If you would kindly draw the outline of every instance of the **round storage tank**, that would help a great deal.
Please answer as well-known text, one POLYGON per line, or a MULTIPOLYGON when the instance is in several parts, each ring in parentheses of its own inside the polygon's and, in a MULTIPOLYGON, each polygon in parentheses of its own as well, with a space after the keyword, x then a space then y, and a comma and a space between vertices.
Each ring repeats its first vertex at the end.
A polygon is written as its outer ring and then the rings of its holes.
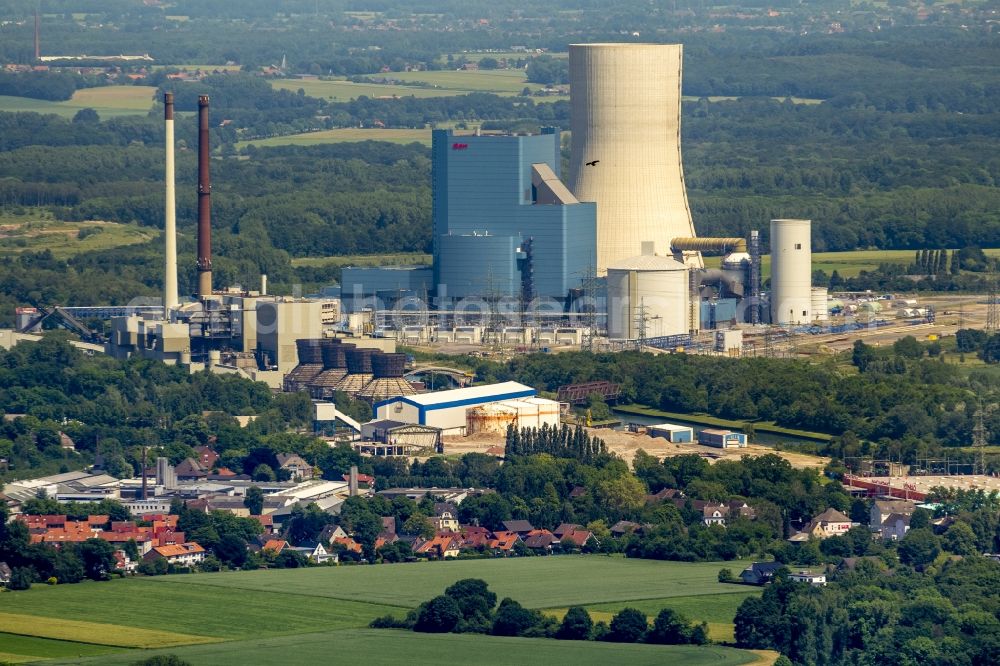
POLYGON ((517 411, 501 405, 487 404, 467 410, 467 434, 472 435, 482 433, 502 434, 506 432, 509 425, 518 426, 518 415, 517 411))
POLYGON ((829 319, 828 288, 824 287, 816 287, 811 290, 812 298, 812 311, 814 320, 825 321, 829 319))
POLYGON ((688 334, 689 271, 683 264, 671 258, 652 255, 641 255, 608 265, 607 287, 608 336, 612 339, 639 339, 641 329, 641 320, 645 319, 645 337, 651 337, 688 334))
POLYGON ((771 287, 770 298, 772 323, 782 325, 810 323, 812 314, 811 268, 811 221, 794 219, 771 219, 770 232, 771 254, 771 287))

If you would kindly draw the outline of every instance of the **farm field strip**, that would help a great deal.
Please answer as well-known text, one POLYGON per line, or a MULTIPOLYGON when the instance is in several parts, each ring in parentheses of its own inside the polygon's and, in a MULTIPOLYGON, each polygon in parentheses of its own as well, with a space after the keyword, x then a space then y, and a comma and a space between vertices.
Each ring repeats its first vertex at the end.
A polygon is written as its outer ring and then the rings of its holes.
POLYGON ((7 633, 0 633, 0 662, 23 662, 57 658, 81 658, 105 654, 119 650, 108 646, 11 634, 7 633))
POLYGON ((56 102, 15 96, 0 96, 0 111, 17 112, 34 112, 44 114, 54 114, 70 119, 82 108, 93 108, 102 119, 118 116, 135 115, 144 115, 152 109, 154 102, 153 98, 156 88, 151 86, 106 86, 77 90, 70 100, 56 102))
POLYGON ((270 137, 238 142, 236 148, 241 149, 249 144, 258 147, 267 147, 291 145, 304 146, 337 143, 372 141, 381 141, 400 144, 420 143, 429 147, 431 143, 431 129, 353 128, 340 128, 336 129, 270 137))
POLYGON ((380 266, 396 264, 413 264, 430 265, 431 255, 423 253, 399 253, 395 254, 369 255, 351 255, 320 257, 304 257, 291 259, 292 267, 305 266, 317 267, 324 266, 380 266))
POLYGON ((119 625, 58 618, 45 618, 43 622, 39 616, 0 612, 0 625, 6 633, 75 642, 120 647, 159 647, 214 642, 215 638, 159 630, 130 627, 119 625))
POLYGON ((155 237, 154 230, 136 225, 97 221, 87 221, 79 222, 56 220, 49 216, 26 215, 0 218, 0 255, 17 254, 23 252, 49 250, 58 258, 64 259, 85 252, 102 250, 148 242, 155 237), (94 232, 81 239, 78 234, 81 230, 94 232))
MULTIPOLYGON (((293 653, 296 663, 327 661, 333 656, 333 663, 345 663, 350 655, 364 655, 364 662, 371 666, 438 663, 448 655, 475 655, 471 663, 502 666, 513 664, 544 663, 550 666, 580 666, 628 663, 632 666, 659 665, 665 663, 680 663, 690 666, 709 665, 734 666, 756 662, 757 658, 753 653, 717 646, 697 647, 562 641, 547 639, 510 638, 469 634, 419 634, 405 631, 360 629, 248 640, 143 653, 143 657, 170 653, 197 666, 239 666, 250 663, 260 666, 285 666, 293 653)), ((93 659, 52 662, 48 663, 70 663, 129 664, 136 660, 136 654, 105 655, 93 659)))
MULTIPOLYGON (((168 630, 206 640, 238 639, 259 636, 265 621, 267 634, 271 635, 365 626, 373 619, 391 612, 399 612, 399 607, 300 594, 272 593, 270 589, 256 590, 230 589, 226 592, 215 586, 159 584, 146 577, 97 583, 85 583, 52 587, 35 587, 30 594, 0 595, 0 611, 15 611, 38 625, 45 625, 38 618, 59 618, 52 622, 99 620, 104 623, 153 631, 168 630), (136 599, 142 599, 142 612, 136 612, 136 599), (190 608, 206 609, 203 613, 191 615, 190 608)), ((13 633, 29 633, 12 629, 0 618, 0 627, 13 633)), ((222 577, 228 574, 208 574, 222 577)))
POLYGON ((508 596, 531 608, 549 608, 679 596, 726 593, 733 587, 716 582, 720 566, 741 569, 747 563, 675 563, 602 556, 557 556, 541 558, 521 558, 409 564, 374 567, 345 567, 243 572, 228 574, 200 574, 149 579, 152 586, 164 582, 216 588, 240 589, 246 592, 279 589, 285 592, 326 596, 378 604, 414 607, 440 593, 455 580, 472 577, 485 579, 500 598, 508 596))
POLYGON ((362 96, 373 98, 407 97, 428 98, 459 95, 472 91, 459 91, 447 89, 383 84, 355 83, 346 80, 273 80, 271 85, 277 89, 296 91, 302 89, 307 96, 338 102, 347 102, 362 96))

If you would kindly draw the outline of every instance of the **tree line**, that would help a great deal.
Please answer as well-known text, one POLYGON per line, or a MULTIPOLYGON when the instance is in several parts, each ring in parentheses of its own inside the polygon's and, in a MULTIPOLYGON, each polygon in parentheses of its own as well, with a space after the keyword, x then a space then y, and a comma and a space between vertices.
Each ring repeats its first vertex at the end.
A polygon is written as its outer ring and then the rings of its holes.
POLYGON ((625 608, 614 615, 609 622, 600 621, 595 624, 585 607, 575 606, 568 609, 561 622, 539 611, 526 608, 511 598, 505 598, 497 604, 497 595, 488 589, 488 584, 480 579, 462 579, 448 587, 443 594, 423 603, 401 620, 389 614, 371 622, 371 628, 401 628, 424 633, 473 633, 568 640, 592 640, 624 643, 679 644, 703 645, 709 642, 706 623, 694 623, 670 608, 661 609, 650 627, 646 614, 634 608, 625 608))

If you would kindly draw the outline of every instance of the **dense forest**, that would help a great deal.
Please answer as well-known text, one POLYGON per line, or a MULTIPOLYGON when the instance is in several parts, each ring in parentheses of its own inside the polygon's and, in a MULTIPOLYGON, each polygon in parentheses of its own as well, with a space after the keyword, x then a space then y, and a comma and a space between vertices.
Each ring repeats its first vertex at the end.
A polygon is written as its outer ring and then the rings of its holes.
POLYGON ((904 566, 890 568, 877 559, 862 559, 855 568, 839 570, 829 585, 820 588, 788 581, 785 571, 765 589, 762 597, 745 600, 736 615, 736 636, 739 647, 777 649, 797 664, 852 665, 868 666, 890 663, 909 666, 982 665, 995 664, 1000 648, 1000 599, 996 593, 1000 580, 1000 564, 979 556, 956 531, 946 551, 930 529, 911 529, 899 550, 917 557, 904 566), (924 556, 932 554, 933 566, 924 556))

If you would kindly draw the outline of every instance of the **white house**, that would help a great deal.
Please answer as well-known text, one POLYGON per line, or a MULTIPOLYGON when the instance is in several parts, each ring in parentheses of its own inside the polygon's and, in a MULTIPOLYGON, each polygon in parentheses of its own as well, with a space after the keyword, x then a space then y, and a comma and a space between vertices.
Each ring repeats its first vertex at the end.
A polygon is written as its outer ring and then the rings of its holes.
POLYGON ((789 580, 794 582, 807 583, 814 586, 825 586, 827 583, 825 574, 821 573, 815 573, 807 571, 801 571, 789 574, 789 580))
POLYGON ((726 505, 709 503, 703 507, 703 521, 705 525, 720 525, 724 527, 726 524, 726 519, 730 512, 730 508, 726 505))
POLYGON ((193 566, 203 561, 205 557, 205 549, 196 542, 188 542, 181 544, 171 545, 156 547, 152 548, 143 558, 147 560, 151 560, 162 558, 166 560, 169 564, 183 566, 193 566))
POLYGON ((896 541, 903 539, 910 526, 911 515, 892 513, 883 521, 879 531, 881 538, 885 540, 896 541))

